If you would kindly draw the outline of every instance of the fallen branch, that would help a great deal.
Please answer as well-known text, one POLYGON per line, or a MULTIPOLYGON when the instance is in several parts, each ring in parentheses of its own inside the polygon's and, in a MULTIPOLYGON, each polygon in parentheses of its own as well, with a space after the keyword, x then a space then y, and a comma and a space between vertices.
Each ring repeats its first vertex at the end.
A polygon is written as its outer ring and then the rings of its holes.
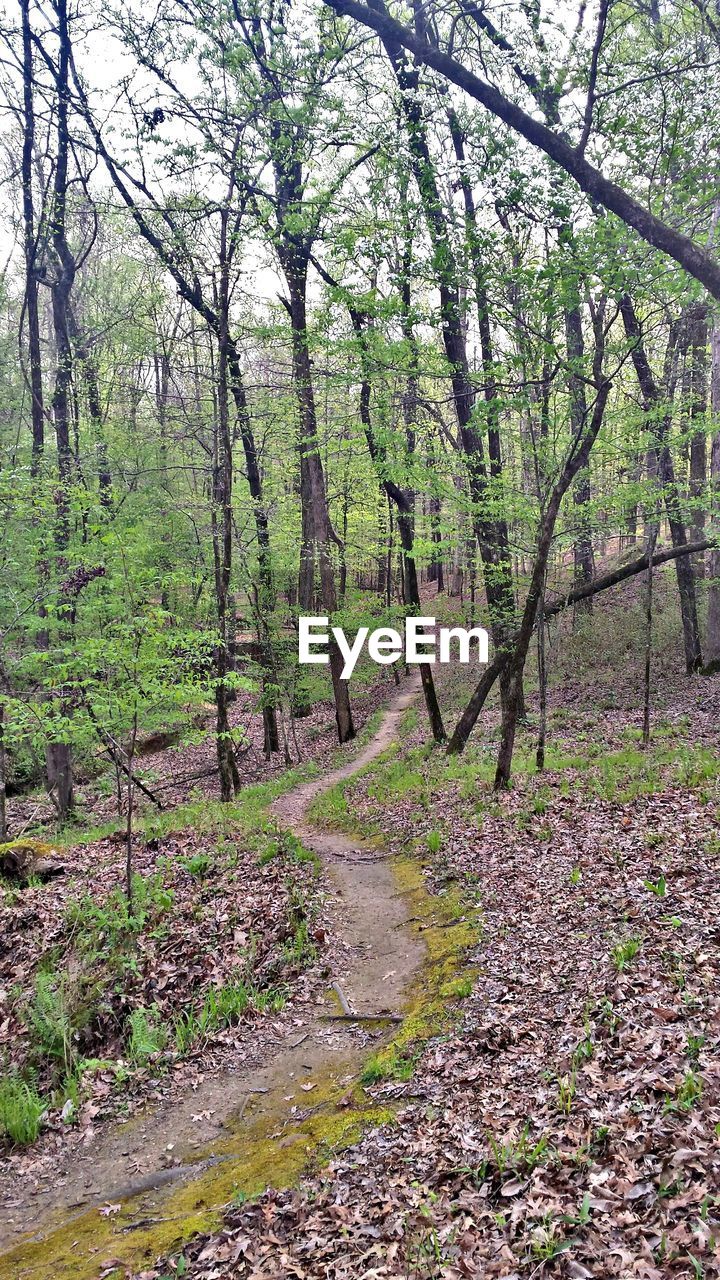
POLYGON ((143 782, 129 767, 122 758, 122 756, 116 752, 110 744, 106 743, 106 750, 115 764, 129 779, 161 812, 165 808, 162 802, 143 782))
POLYGON ((338 981, 333 981, 332 988, 336 994, 340 1003, 344 1015, 350 1018, 354 1018, 355 1016, 351 1007, 338 981))

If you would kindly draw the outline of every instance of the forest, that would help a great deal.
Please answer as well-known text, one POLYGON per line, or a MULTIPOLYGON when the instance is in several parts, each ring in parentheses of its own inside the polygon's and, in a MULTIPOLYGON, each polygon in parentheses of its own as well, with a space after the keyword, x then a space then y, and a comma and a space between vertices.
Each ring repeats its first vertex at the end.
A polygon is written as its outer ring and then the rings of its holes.
POLYGON ((375 1280, 720 1278, 720 261, 719 0, 238 0, 4 0, 0 20, 0 1280, 265 1280, 375 1280), (407 657, 415 619, 424 620, 426 661, 407 657), (308 658, 308 622, 323 625, 323 660, 308 658))

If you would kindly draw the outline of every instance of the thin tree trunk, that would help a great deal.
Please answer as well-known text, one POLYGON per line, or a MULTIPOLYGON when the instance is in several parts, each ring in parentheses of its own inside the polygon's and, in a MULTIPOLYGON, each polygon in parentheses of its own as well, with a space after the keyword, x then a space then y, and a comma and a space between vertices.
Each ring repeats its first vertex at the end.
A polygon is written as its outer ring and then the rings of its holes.
POLYGON ((106 442, 96 362, 86 343, 81 336, 73 308, 68 305, 68 321, 70 336, 74 344, 74 354, 76 359, 82 366, 86 392, 88 414, 94 439, 97 468, 100 504, 106 512, 111 512, 113 505, 112 479, 106 442))
MULTIPOLYGON (((443 343, 451 374, 451 385, 462 447, 466 458, 470 493, 473 503, 473 523, 485 570, 485 586, 491 628, 496 646, 500 647, 513 626, 515 607, 508 529, 505 519, 489 511, 487 499, 488 476, 482 440, 474 421, 475 392, 469 370, 460 295, 460 277, 452 246, 452 238, 444 212, 422 112, 419 69, 410 66, 398 43, 384 38, 384 44, 400 90, 412 167, 433 249, 433 257, 439 294, 443 343)), ((500 466, 498 438, 493 434, 490 454, 492 474, 500 466)), ((378 0, 378 7, 385 13, 383 0, 378 0)), ((504 673, 501 687, 503 699, 505 695, 504 673)))
POLYGON ((211 513, 218 634, 215 662, 216 733, 221 799, 226 802, 232 800, 240 785, 229 720, 230 690, 228 679, 231 669, 229 625, 233 616, 230 597, 232 566, 232 533, 233 446, 230 428, 228 394, 229 278, 228 212, 224 209, 221 218, 220 275, 218 306, 219 321, 217 383, 217 408, 213 447, 212 509, 211 513))
MULTIPOLYGON (((702 540, 705 528, 705 499, 707 484, 707 444, 705 426, 705 417, 707 409, 707 345, 708 333, 706 304, 702 303, 693 307, 689 319, 690 383, 691 393, 689 413, 690 421, 689 493, 692 506, 690 536, 693 541, 702 540)), ((693 566, 697 578, 704 577, 705 566, 703 557, 698 557, 693 566)))
POLYGON ((653 586, 654 582, 653 567, 653 559, 658 529, 657 523, 651 533, 648 546, 648 565, 646 579, 646 626, 645 649, 643 714, 642 743, 643 749, 647 749, 650 742, 651 702, 652 655, 653 643, 653 586))
POLYGON ((6 800, 7 794, 7 755, 5 741, 5 707, 4 698, 0 694, 0 841, 6 841, 8 832, 6 800))
MULTIPOLYGON (((70 44, 66 0, 56 0, 55 8, 58 24, 58 52, 55 73, 56 94, 56 133, 57 143, 50 224, 50 236, 54 258, 51 294, 53 327, 56 351, 56 365, 52 409, 56 440, 58 480, 55 496, 55 544, 58 577, 66 570, 66 554, 70 540, 70 496, 73 462, 70 434, 73 358, 69 319, 70 299, 76 271, 75 260, 68 243, 66 230, 69 150, 69 66, 70 44)), ((49 744, 46 751, 48 786, 55 799, 60 819, 65 819, 74 805, 72 754, 70 743, 59 738, 49 744)), ((69 625, 71 612, 69 605, 60 594, 58 606, 59 625, 69 625)), ((61 690, 59 697, 61 715, 65 696, 61 690)))
POLYGON ((536 621, 538 607, 542 598, 547 567, 555 525, 563 497, 576 477, 587 465, 591 450, 602 425, 610 384, 602 375, 602 347, 598 336, 594 361, 594 372, 597 389, 595 404, 590 424, 584 423, 573 436, 573 441, 562 472, 554 486, 541 521, 531 579, 516 643, 510 660, 507 680, 508 696, 503 707, 503 717, 494 786, 496 790, 506 788, 509 784, 516 729, 520 710, 522 672, 536 621))
POLYGON ((536 752, 536 766, 539 772, 544 770, 547 729, 547 665, 544 605, 545 585, 539 601, 537 625, 537 653, 539 697, 539 719, 538 742, 536 752))
MULTIPOLYGON (((710 466, 710 487, 712 534, 720 539, 720 320, 716 315, 711 334, 711 395, 710 399, 713 425, 710 466)), ((706 671, 713 672, 720 670, 720 546, 711 548, 708 564, 709 583, 706 646, 706 671)))
POLYGON ((21 0, 21 12, 23 59, 23 96, 24 124, 21 168, 22 178, 23 236, 25 270, 25 311, 27 319, 30 391, 31 397, 32 449, 32 475, 37 477, 44 449, 44 428, 45 420, 43 396, 37 273, 37 250, 33 188, 33 166, 35 139, 35 118, 33 88, 33 55, 30 16, 30 0, 21 0))
MULTIPOLYGON (((564 272, 564 286, 567 298, 564 314, 567 359, 568 363, 568 387, 570 398, 570 418, 573 436, 585 421, 587 413, 584 360, 585 353, 580 292, 572 264, 564 272)), ((573 492, 573 500, 577 530, 574 541, 574 574, 576 584, 591 582, 595 570, 589 507, 591 496, 589 471, 587 467, 578 477, 573 492)), ((575 246, 571 227, 564 225, 560 234, 561 242, 570 248, 575 246)), ((592 598, 587 598, 580 607, 580 613, 592 612, 592 598)))
MULTIPOLYGON (((398 520, 398 531, 403 554, 403 571, 402 578, 405 604, 420 612, 422 608, 414 550, 415 528, 414 510, 415 496, 411 490, 401 488, 386 473, 384 451, 376 440, 370 411, 371 383, 363 315, 351 305, 348 310, 359 345, 362 378, 360 396, 360 416, 364 429, 370 455, 389 501, 395 504, 398 520)), ((409 262, 406 258, 401 283, 401 295, 404 336, 409 343, 411 354, 410 370, 403 398, 403 414, 408 455, 412 455, 415 445, 418 401, 417 348, 411 320, 410 305, 409 262)), ((430 664, 420 663, 420 675, 429 723, 435 741, 444 741, 446 737, 430 664)), ((334 283, 326 273, 327 283, 334 283)))

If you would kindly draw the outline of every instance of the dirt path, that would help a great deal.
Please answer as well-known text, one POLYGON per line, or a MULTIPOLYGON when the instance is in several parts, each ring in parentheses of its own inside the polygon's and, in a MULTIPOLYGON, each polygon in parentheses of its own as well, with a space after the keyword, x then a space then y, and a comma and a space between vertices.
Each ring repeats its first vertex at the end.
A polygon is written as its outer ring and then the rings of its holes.
MULTIPOLYGON (((202 1080, 188 1096, 162 1104, 105 1134, 66 1169, 59 1168, 49 1185, 37 1185, 22 1202, 3 1207, 0 1218, 0 1280, 96 1276, 107 1258, 132 1259, 156 1254, 181 1217, 201 1224, 230 1198, 236 1186, 264 1185, 272 1159, 300 1169, 312 1144, 312 1127, 325 1098, 337 1097, 339 1089, 350 1086, 370 1045, 387 1034, 388 1022, 334 1020, 340 1004, 331 991, 321 1005, 302 1012, 278 1039, 271 1060, 202 1080)), ((409 982, 421 966, 425 946, 405 924, 409 913, 385 854, 348 836, 320 831, 304 815, 313 798, 361 770, 394 741, 404 712, 418 694, 419 681, 411 677, 397 691, 370 743, 345 765, 282 796, 273 806, 275 817, 322 857, 332 895, 330 910, 333 931, 344 944, 344 959, 330 977, 357 1014, 401 1013, 409 982)))

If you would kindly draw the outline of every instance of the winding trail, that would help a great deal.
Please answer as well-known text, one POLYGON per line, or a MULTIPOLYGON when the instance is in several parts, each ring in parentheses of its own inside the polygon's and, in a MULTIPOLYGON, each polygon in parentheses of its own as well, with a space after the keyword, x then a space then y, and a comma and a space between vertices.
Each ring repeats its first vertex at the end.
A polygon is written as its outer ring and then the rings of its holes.
POLYGON ((304 1009, 277 1041, 268 1060, 202 1080, 187 1096, 169 1100, 100 1136, 89 1148, 73 1151, 71 1167, 58 1169, 50 1185, 37 1185, 25 1203, 0 1210, 0 1280, 82 1280, 99 1275, 108 1259, 141 1267, 181 1237, 212 1224, 238 1187, 248 1194, 297 1175, 322 1141, 340 1139, 357 1119, 350 1110, 346 1121, 338 1120, 344 1092, 351 1089, 363 1059, 387 1037, 390 1025, 381 1014, 402 1015, 410 984, 422 966, 426 946, 409 924, 407 903, 385 852, 354 837, 318 829, 305 816, 311 800, 362 770, 396 739, 403 715, 419 693, 420 683, 415 675, 406 679, 389 702, 374 738, 344 765, 279 797, 271 809, 278 821, 321 857, 331 893, 330 916, 333 935, 343 943, 343 957, 328 983, 336 982, 359 1021, 337 1019, 340 1004, 331 990, 319 1005, 304 1009))

